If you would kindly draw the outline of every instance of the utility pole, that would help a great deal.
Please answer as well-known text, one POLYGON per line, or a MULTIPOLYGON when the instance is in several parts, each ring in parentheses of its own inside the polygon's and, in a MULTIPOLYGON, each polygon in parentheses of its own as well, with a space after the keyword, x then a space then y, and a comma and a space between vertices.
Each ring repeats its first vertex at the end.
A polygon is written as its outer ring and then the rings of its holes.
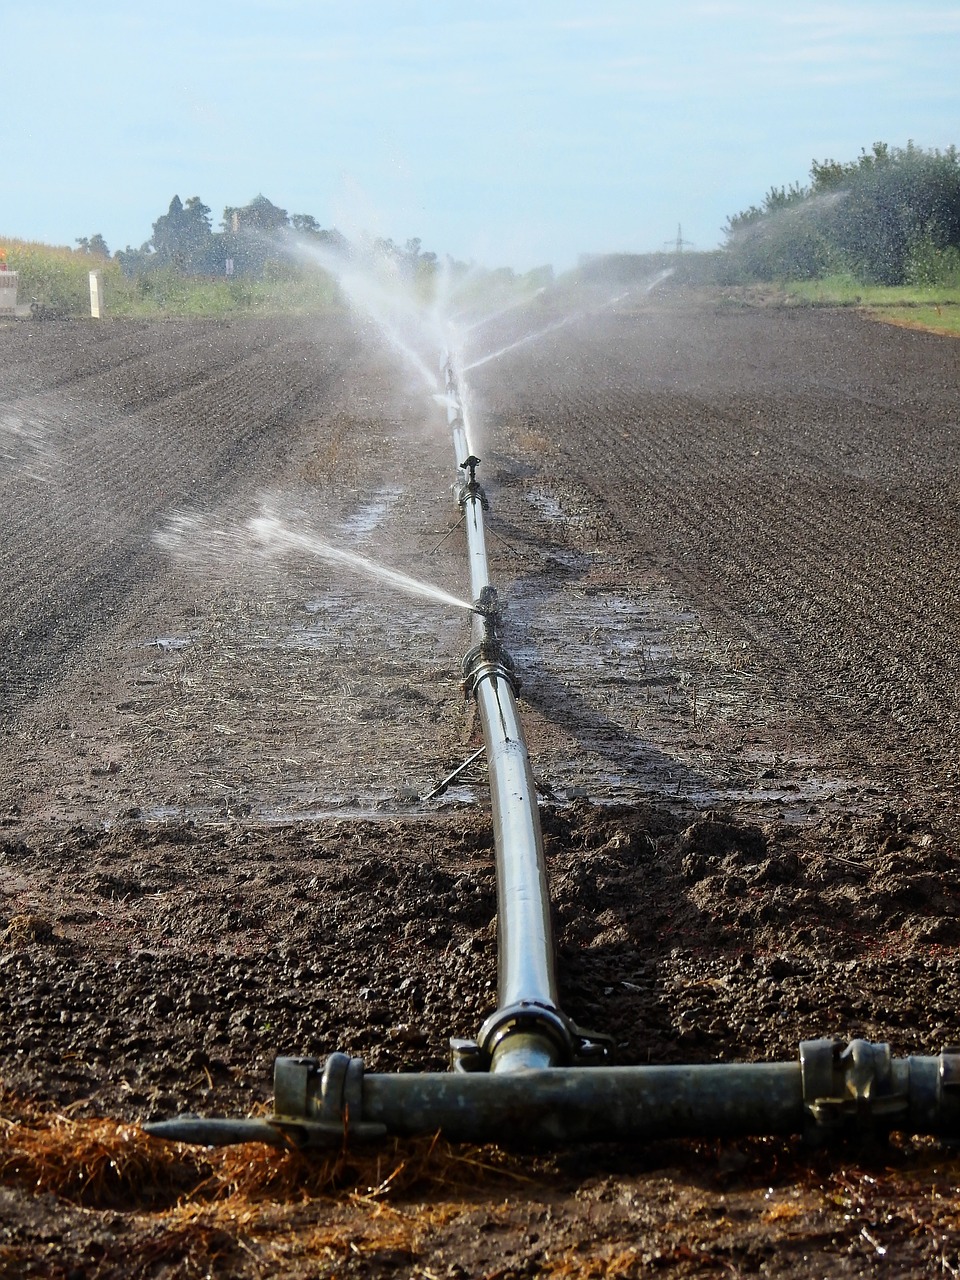
POLYGON ((691 248, 695 247, 693 243, 685 240, 682 235, 682 226, 678 222, 677 233, 675 241, 669 241, 664 242, 664 249, 672 248, 676 255, 680 256, 685 248, 691 248))

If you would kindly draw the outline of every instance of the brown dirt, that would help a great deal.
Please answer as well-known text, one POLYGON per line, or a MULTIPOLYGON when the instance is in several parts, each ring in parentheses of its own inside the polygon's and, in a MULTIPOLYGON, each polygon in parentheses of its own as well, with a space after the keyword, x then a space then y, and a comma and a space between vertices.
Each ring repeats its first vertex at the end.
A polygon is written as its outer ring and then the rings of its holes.
MULTIPOLYGON (((809 1152, 799 1142, 681 1143, 532 1155, 399 1145, 370 1158, 346 1152, 331 1176, 269 1156, 255 1177, 187 1153, 172 1171, 129 1123, 184 1111, 241 1112, 268 1101, 274 1055, 350 1050, 376 1070, 441 1069, 450 1035, 473 1035, 495 1001, 495 892, 481 772, 429 803, 418 799, 476 746, 476 726, 459 690, 458 659, 469 643, 465 615, 336 574, 321 560, 268 557, 244 529, 265 506, 293 524, 462 595, 463 572, 444 416, 368 329, 332 317, 320 320, 6 325, 0 328, 0 689, 0 1128, 0 1275, 105 1276, 950 1275, 960 1274, 960 1163, 948 1149, 902 1140, 879 1152, 809 1152), (56 1171, 72 1150, 98 1170, 89 1194, 56 1171)), ((960 346, 840 311, 744 307, 668 293, 573 322, 468 373, 509 648, 524 677, 523 717, 544 803, 563 1006, 577 1021, 615 1036, 621 1063, 792 1058, 802 1037, 862 1035, 922 1054, 960 1040, 956 995, 960 964, 958 657, 960 650, 960 346)), ((559 318, 547 303, 476 332, 476 357, 559 318)))

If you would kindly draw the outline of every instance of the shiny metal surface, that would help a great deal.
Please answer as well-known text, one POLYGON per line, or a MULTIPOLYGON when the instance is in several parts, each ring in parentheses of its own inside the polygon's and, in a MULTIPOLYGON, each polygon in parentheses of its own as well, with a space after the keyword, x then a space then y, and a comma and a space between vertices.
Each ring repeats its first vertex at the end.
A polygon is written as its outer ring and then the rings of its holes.
POLYGON ((504 677, 491 674, 481 678, 475 689, 487 754, 495 842, 498 909, 498 994, 500 1007, 527 1001, 558 1007, 549 895, 535 786, 511 685, 504 677))
MULTIPOLYGON (((514 684, 504 655, 490 648, 490 631, 481 615, 474 615, 472 627, 479 658, 468 681, 477 703, 486 750, 494 831, 498 909, 498 1008, 522 1004, 558 1009, 549 893, 535 784, 518 714, 514 684)), ((477 459, 472 455, 455 376, 448 363, 445 369, 448 422, 453 438, 467 541, 472 600, 478 600, 490 585, 483 516, 484 504, 475 479, 477 459)), ((501 1043, 490 1067, 495 1071, 516 1071, 549 1066, 558 1061, 557 1047, 548 1036, 538 1044, 527 1034, 521 1057, 519 1043, 514 1057, 507 1042, 501 1043)))

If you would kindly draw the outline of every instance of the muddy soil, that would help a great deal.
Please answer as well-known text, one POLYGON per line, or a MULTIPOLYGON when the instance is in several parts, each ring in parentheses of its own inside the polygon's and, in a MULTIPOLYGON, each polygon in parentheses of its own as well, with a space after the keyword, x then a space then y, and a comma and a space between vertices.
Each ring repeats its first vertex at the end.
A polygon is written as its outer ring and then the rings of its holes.
MULTIPOLYGON (((435 784, 479 746, 458 680, 470 629, 464 611, 343 573, 321 556, 267 547, 249 523, 262 515, 463 596, 465 577, 445 416, 420 376, 360 322, 334 317, 281 320, 8 324, 0 327, 0 1075, 5 1133, 20 1113, 141 1121, 188 1111, 235 1114, 269 1103, 275 1054, 350 1051, 376 1071, 444 1069, 449 1036, 472 1036, 496 1002, 493 842, 481 764, 431 800, 435 784)), ((538 781, 554 902, 562 1005, 577 1022, 613 1035, 620 1063, 793 1059, 799 1040, 823 1035, 888 1041, 897 1053, 933 1054, 960 1039, 960 823, 960 346, 945 338, 872 324, 853 312, 745 307, 735 298, 663 292, 603 309, 541 301, 474 331, 464 365, 511 347, 463 374, 490 512, 493 572, 506 604, 506 643, 523 677, 522 713, 538 781)), ((108 1204, 37 1193, 15 1161, 1 1159, 0 1275, 109 1276, 960 1275, 960 1163, 947 1148, 895 1138, 888 1148, 811 1153, 798 1139, 478 1155, 468 1183, 429 1174, 375 1194, 363 1184, 252 1210, 191 1251, 149 1197, 108 1204), (387 1213, 405 1232, 377 1235, 387 1213)))

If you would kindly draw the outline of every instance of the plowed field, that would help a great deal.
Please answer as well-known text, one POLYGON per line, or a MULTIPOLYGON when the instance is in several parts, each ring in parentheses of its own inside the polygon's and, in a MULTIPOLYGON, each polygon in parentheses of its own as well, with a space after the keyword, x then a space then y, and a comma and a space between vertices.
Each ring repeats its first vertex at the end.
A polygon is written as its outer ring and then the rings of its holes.
MULTIPOLYGON (((118 1130, 148 1172, 64 1184, 30 1153, 45 1133, 63 1158, 104 1136, 99 1116, 129 1123, 181 1112, 240 1113, 269 1100, 274 1055, 349 1050, 375 1070, 443 1069, 449 1036, 473 1036, 495 1001, 495 892, 482 765, 435 799, 422 799, 479 744, 458 680, 468 615, 337 569, 321 556, 275 552, 249 526, 260 515, 463 595, 466 577, 444 410, 371 326, 334 316, 310 319, 0 325, 0 1054, 0 1275, 105 1276, 960 1275, 960 1161, 929 1142, 826 1154, 777 1140, 538 1154, 390 1147, 382 1167, 346 1152, 326 1185, 302 1167, 253 1184, 187 1154, 163 1183, 146 1139, 118 1130)), ((465 363, 511 348, 464 374, 491 515, 493 574, 506 605, 505 641, 523 678, 522 713, 543 802, 564 1009, 580 1023, 615 1035, 621 1063, 793 1058, 800 1038, 862 1036, 925 1055, 959 1041, 960 903, 960 345, 946 338, 874 324, 849 311, 741 307, 718 296, 664 293, 578 317, 545 300, 473 331, 465 363)))

